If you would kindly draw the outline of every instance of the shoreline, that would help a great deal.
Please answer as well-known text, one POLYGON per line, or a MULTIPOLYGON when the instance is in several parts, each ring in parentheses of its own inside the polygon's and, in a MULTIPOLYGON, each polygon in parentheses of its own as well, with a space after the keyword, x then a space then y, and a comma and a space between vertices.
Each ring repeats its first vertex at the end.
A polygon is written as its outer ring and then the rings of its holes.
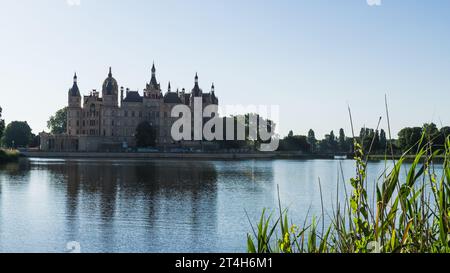
POLYGON ((311 154, 289 153, 277 152, 265 153, 261 152, 255 153, 147 153, 129 152, 127 153, 123 152, 119 153, 107 152, 51 152, 29 151, 21 151, 21 157, 30 158, 80 159, 187 159, 220 160, 246 160, 259 159, 263 160, 284 159, 315 160, 313 159, 327 159, 331 160, 335 159, 334 155, 319 155, 311 154))
MULTIPOLYGON (((52 152, 30 151, 20 151, 20 157, 29 158, 71 159, 155 159, 179 159, 216 160, 273 160, 277 159, 294 160, 353 160, 353 157, 349 155, 345 158, 336 158, 335 155, 329 154, 305 154, 293 152, 264 152, 242 153, 185 153, 180 153, 158 152, 154 153, 136 152, 52 152)), ((377 161, 392 160, 392 156, 378 155, 370 155, 368 159, 370 161, 377 161)), ((410 162, 414 160, 415 156, 406 155, 405 158, 405 162, 410 162)), ((396 154, 393 159, 398 160, 402 157, 396 154)), ((444 157, 438 156, 437 155, 436 160, 444 160, 444 157)))

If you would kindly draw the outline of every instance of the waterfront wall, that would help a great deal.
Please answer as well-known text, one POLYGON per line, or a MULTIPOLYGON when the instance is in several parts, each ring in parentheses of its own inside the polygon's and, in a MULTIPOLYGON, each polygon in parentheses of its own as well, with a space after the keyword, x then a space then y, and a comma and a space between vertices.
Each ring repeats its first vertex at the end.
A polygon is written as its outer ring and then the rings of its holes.
POLYGON ((222 160, 245 159, 318 159, 316 158, 325 159, 333 159, 334 155, 308 155, 296 153, 281 153, 277 152, 269 153, 197 153, 111 153, 89 152, 55 152, 33 151, 22 151, 20 155, 30 158, 94 158, 117 159, 206 159, 204 160, 213 159, 222 160))

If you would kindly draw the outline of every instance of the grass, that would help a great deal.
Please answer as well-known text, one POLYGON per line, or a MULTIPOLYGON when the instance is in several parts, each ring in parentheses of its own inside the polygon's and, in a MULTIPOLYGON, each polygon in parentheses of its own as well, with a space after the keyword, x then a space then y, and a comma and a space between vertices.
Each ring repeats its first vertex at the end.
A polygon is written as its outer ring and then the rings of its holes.
POLYGON ((0 149, 0 164, 3 163, 13 162, 18 160, 19 158, 19 152, 15 150, 8 150, 0 149))
POLYGON ((402 180, 399 175, 404 169, 406 154, 398 160, 393 160, 393 168, 387 169, 376 185, 376 203, 372 205, 367 196, 368 184, 366 180, 367 156, 365 156, 359 144, 355 142, 356 152, 356 175, 350 181, 353 190, 343 204, 338 203, 331 214, 329 227, 324 225, 325 214, 322 201, 322 214, 320 218, 314 217, 308 222, 308 215, 302 225, 295 225, 289 222, 288 211, 280 206, 276 218, 264 210, 259 221, 256 226, 252 226, 252 234, 248 234, 247 243, 249 253, 367 253, 371 252, 392 253, 450 253, 450 137, 446 144, 445 151, 432 151, 431 145, 426 145, 417 152, 411 165, 407 170, 406 178, 402 180), (444 152, 444 159, 435 163, 434 159, 439 152, 444 152), (442 174, 438 174, 436 169, 437 164, 442 165, 442 174), (320 229, 318 223, 321 219, 322 224, 320 229))
MULTIPOLYGON (((376 183, 375 196, 376 202, 370 202, 368 196, 367 168, 374 139, 366 155, 360 143, 355 140, 355 176, 349 181, 353 190, 348 194, 344 183, 345 199, 343 203, 337 202, 330 217, 330 224, 326 227, 321 185, 319 181, 322 210, 321 216, 309 218, 309 210, 303 223, 295 225, 289 221, 288 210, 282 208, 280 200, 278 213, 267 215, 266 210, 263 211, 259 222, 254 226, 248 217, 253 232, 247 235, 247 245, 249 253, 445 253, 450 253, 450 136, 446 141, 443 151, 433 148, 433 139, 427 139, 425 133, 415 147, 420 147, 411 159, 411 149, 399 157, 395 156, 393 146, 386 147, 386 155, 383 159, 387 164, 392 161, 391 168, 387 167, 376 183), (406 161, 412 161, 403 180, 399 173, 404 170, 406 161), (436 171, 438 165, 442 166, 442 172, 436 171)), ((386 109, 389 137, 391 139, 389 112, 386 98, 386 109)), ((354 139, 352 116, 349 107, 349 114, 354 139)), ((379 119, 377 129, 381 123, 379 119)))

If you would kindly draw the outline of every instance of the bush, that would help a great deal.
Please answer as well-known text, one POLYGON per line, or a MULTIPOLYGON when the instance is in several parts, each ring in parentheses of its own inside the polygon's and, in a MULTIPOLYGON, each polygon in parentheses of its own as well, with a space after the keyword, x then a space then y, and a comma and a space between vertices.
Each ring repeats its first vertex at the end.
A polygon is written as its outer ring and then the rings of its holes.
POLYGON ((15 150, 6 150, 0 149, 0 163, 5 163, 10 162, 17 161, 19 157, 19 152, 15 150))

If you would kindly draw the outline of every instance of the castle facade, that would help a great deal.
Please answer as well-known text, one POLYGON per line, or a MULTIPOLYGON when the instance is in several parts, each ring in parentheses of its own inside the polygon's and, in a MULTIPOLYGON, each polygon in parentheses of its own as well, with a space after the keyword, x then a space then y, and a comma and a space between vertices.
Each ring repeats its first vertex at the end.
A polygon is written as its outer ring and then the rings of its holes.
POLYGON ((104 151, 122 151, 136 146, 136 127, 143 122, 147 122, 155 129, 156 137, 156 146, 161 147, 195 146, 199 143, 175 142, 171 136, 171 128, 176 119, 170 116, 173 107, 180 104, 189 106, 193 112, 194 98, 202 98, 203 107, 213 104, 218 105, 219 101, 215 94, 213 83, 210 92, 205 92, 200 88, 198 75, 196 73, 194 86, 189 94, 185 89, 173 91, 169 82, 167 92, 163 93, 161 86, 156 77, 156 70, 153 64, 151 79, 146 85, 142 95, 137 91, 132 91, 119 86, 118 82, 113 76, 111 68, 107 77, 102 84, 101 94, 96 90, 91 91, 90 94, 82 97, 78 84, 78 76, 74 75, 72 87, 68 90, 67 124, 67 132, 61 135, 41 134, 41 150, 48 151, 87 151, 91 152, 104 151))

